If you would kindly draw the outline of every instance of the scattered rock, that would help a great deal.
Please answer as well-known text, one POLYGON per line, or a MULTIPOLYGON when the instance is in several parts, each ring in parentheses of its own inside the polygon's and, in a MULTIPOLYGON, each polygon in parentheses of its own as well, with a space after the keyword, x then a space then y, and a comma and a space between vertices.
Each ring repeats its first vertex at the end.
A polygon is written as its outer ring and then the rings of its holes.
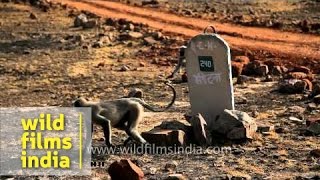
POLYGON ((81 14, 77 16, 76 17, 74 21, 74 27, 82 27, 84 24, 88 22, 87 16, 85 14, 81 14))
POLYGON ((143 34, 139 32, 129 32, 128 35, 130 39, 139 39, 143 37, 143 34))
POLYGON ((178 164, 176 161, 172 161, 168 163, 165 165, 165 170, 171 172, 175 170, 177 168, 178 164))
POLYGON ((116 26, 118 24, 117 20, 111 18, 107 18, 105 22, 106 25, 111 26, 116 26))
POLYGON ((146 67, 146 63, 142 62, 139 62, 139 66, 142 67, 146 67))
POLYGON ((316 118, 310 118, 306 121, 307 131, 308 132, 314 135, 319 135, 320 133, 320 118, 318 117, 314 117, 316 118))
POLYGON ((251 77, 244 75, 240 75, 239 77, 238 75, 237 82, 235 83, 239 84, 243 84, 251 82, 257 82, 257 79, 253 77, 251 77))
POLYGON ((292 122, 301 124, 305 122, 304 121, 298 118, 291 116, 290 115, 289 120, 292 122))
POLYGON ((289 129, 288 128, 280 127, 276 127, 275 130, 276 133, 285 133, 289 132, 289 129))
POLYGON ((288 112, 290 114, 295 114, 295 115, 299 114, 303 114, 304 113, 306 109, 300 106, 290 106, 286 112, 288 112))
POLYGON ((245 180, 252 179, 250 175, 240 175, 242 176, 236 175, 238 176, 233 176, 232 175, 231 180, 245 180))
POLYGON ((235 99, 235 103, 238 104, 247 104, 248 103, 248 99, 246 97, 240 96, 236 96, 235 99))
POLYGON ((315 149, 310 151, 310 156, 318 158, 320 158, 320 149, 315 149))
POLYGON ((264 64, 260 61, 252 61, 246 65, 243 69, 243 74, 246 75, 255 75, 264 76, 269 73, 269 71, 268 66, 264 64))
POLYGON ((112 35, 107 35, 105 36, 101 36, 99 39, 100 42, 102 42, 102 44, 110 45, 111 44, 111 40, 110 36, 112 35))
POLYGON ((95 67, 98 68, 106 66, 105 65, 105 63, 103 62, 98 63, 95 67))
POLYGON ((232 61, 237 62, 238 62, 242 64, 247 65, 250 61, 249 57, 245 56, 235 56, 234 60, 232 61))
POLYGON ((36 15, 34 13, 30 13, 30 17, 29 15, 30 19, 36 20, 37 19, 38 19, 36 15))
POLYGON ((309 103, 307 106, 307 110, 309 111, 313 111, 319 109, 320 109, 320 108, 317 104, 313 103, 309 103))
POLYGON ((217 119, 214 123, 213 130, 215 132, 225 135, 230 139, 235 139, 233 140, 240 139, 252 139, 257 129, 257 126, 255 120, 250 117, 247 113, 235 110, 228 110, 226 109, 217 119))
POLYGON ((121 66, 120 71, 125 72, 125 71, 129 71, 130 69, 130 67, 126 65, 122 65, 124 66, 121 66))
POLYGON ((312 82, 308 79, 303 79, 303 80, 307 85, 306 90, 311 91, 313 90, 313 86, 312 82))
POLYGON ((102 41, 96 41, 92 46, 92 48, 102 48, 104 45, 102 41))
POLYGON ((267 60, 263 62, 264 64, 268 66, 269 70, 271 70, 276 66, 280 67, 281 70, 281 63, 279 61, 272 59, 268 60, 267 60))
POLYGON ((269 75, 266 75, 264 80, 262 81, 265 82, 273 82, 274 80, 273 76, 269 75))
POLYGON ((184 74, 181 75, 181 78, 182 82, 188 82, 188 80, 187 73, 185 71, 184 74))
POLYGON ((142 160, 138 159, 135 159, 131 160, 133 163, 139 167, 143 167, 144 163, 142 160))
POLYGON ((283 74, 282 68, 279 66, 273 66, 270 72, 272 75, 279 76, 283 74))
POLYGON ((207 124, 205 120, 200 113, 196 115, 192 117, 194 118, 191 118, 191 124, 193 128, 193 132, 194 136, 196 142, 195 143, 202 146, 207 146, 211 145, 211 135, 207 127, 207 124))
POLYGON ((163 121, 160 125, 155 127, 156 128, 158 128, 168 130, 181 130, 188 134, 189 132, 190 134, 191 127, 179 121, 173 120, 175 121, 163 121))
POLYGON ((98 24, 97 20, 90 20, 86 22, 83 22, 82 27, 86 29, 90 29, 96 27, 98 24))
POLYGON ((272 126, 258 126, 257 130, 258 132, 263 133, 275 131, 275 126, 271 125, 272 126))
POLYGON ((310 23, 309 21, 305 19, 306 20, 301 21, 299 25, 300 25, 301 30, 304 32, 309 32, 311 28, 310 23))
POLYGON ((311 74, 312 72, 310 69, 310 68, 303 66, 295 66, 293 70, 295 72, 302 72, 306 74, 311 74))
POLYGON ((180 174, 172 174, 168 176, 165 180, 187 180, 187 179, 184 175, 180 174))
POLYGON ((313 102, 317 104, 320 104, 320 95, 318 95, 313 98, 313 102))
POLYGON ((307 128, 307 130, 308 132, 314 135, 320 135, 320 123, 315 123, 311 125, 307 128))
POLYGON ((158 0, 144 0, 141 2, 142 6, 151 5, 158 5, 159 4, 158 0))
POLYGON ((160 32, 154 32, 152 35, 152 37, 156 40, 162 40, 163 38, 163 34, 160 32))
POLYGON ((124 179, 136 180, 140 180, 144 179, 144 174, 142 170, 132 162, 131 161, 127 159, 122 159, 124 160, 117 161, 111 164, 108 169, 108 172, 111 177, 111 179, 117 180, 124 179))
POLYGON ((213 180, 231 180, 232 176, 228 174, 223 174, 221 175, 211 176, 210 179, 213 180))
POLYGON ((145 45, 151 45, 156 44, 159 42, 157 41, 152 37, 151 36, 149 37, 145 37, 144 40, 145 45))
POLYGON ((257 75, 262 76, 266 76, 269 72, 268 66, 266 65, 261 65, 257 67, 255 71, 257 75))
POLYGON ((288 80, 280 81, 279 83, 279 87, 278 91, 281 93, 289 94, 293 94, 302 93, 308 90, 308 83, 305 81, 297 79, 290 79, 288 80))
POLYGON ((182 11, 184 15, 189 16, 193 16, 193 14, 194 14, 192 10, 189 9, 185 9, 182 11))
POLYGON ((313 98, 314 97, 318 95, 320 95, 320 85, 319 84, 315 84, 317 85, 314 85, 313 89, 309 97, 313 98))
POLYGON ((242 73, 244 65, 245 64, 239 63, 241 62, 236 62, 232 61, 231 63, 232 67, 232 77, 239 77, 242 73))
POLYGON ((125 24, 123 29, 126 30, 130 31, 134 31, 135 27, 132 23, 129 23, 125 24))
POLYGON ((303 79, 307 78, 307 74, 302 72, 292 72, 288 73, 285 77, 287 79, 303 79))
POLYGON ((83 35, 79 34, 80 35, 75 35, 74 38, 76 42, 83 42, 85 39, 83 35))
POLYGON ((311 74, 307 74, 302 72, 291 72, 285 75, 286 80, 287 79, 297 79, 301 80, 304 79, 308 79, 312 81, 314 78, 315 77, 311 74))
POLYGON ((320 123, 320 117, 313 117, 306 120, 306 125, 309 126, 313 124, 314 123, 320 123))
POLYGON ((187 137, 185 132, 181 130, 167 130, 156 128, 148 132, 144 132, 141 134, 144 139, 149 143, 151 144, 155 144, 157 146, 185 146, 187 142, 187 137))

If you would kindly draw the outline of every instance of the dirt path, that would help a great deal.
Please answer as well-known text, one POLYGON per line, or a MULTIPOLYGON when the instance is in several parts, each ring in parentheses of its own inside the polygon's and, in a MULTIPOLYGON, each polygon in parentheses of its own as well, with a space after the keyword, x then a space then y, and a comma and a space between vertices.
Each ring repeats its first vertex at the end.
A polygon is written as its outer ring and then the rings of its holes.
POLYGON ((219 33, 229 42, 231 46, 257 51, 262 50, 272 53, 279 57, 290 57, 290 58, 298 61, 307 58, 307 59, 320 60, 320 36, 302 34, 285 32, 263 28, 244 27, 225 23, 221 23, 205 20, 193 18, 188 18, 179 16, 153 9, 129 6, 121 3, 98 0, 91 1, 85 0, 80 0, 76 1, 72 0, 54 0, 54 1, 68 4, 79 9, 91 11, 104 17, 119 18, 124 18, 136 22, 144 23, 154 28, 161 29, 165 32, 181 34, 190 37, 200 33, 207 25, 214 24, 219 33))

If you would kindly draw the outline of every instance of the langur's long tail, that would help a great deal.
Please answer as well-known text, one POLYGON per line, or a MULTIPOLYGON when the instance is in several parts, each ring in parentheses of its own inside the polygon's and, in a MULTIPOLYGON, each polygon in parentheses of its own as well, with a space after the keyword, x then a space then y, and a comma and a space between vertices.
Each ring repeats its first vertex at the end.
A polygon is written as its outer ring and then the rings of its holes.
POLYGON ((173 96, 171 102, 165 107, 161 109, 157 109, 150 105, 142 99, 136 98, 130 98, 130 99, 139 103, 145 108, 153 112, 163 112, 169 109, 174 103, 176 99, 176 91, 172 84, 168 83, 170 82, 165 82, 166 85, 170 87, 173 93, 173 96))

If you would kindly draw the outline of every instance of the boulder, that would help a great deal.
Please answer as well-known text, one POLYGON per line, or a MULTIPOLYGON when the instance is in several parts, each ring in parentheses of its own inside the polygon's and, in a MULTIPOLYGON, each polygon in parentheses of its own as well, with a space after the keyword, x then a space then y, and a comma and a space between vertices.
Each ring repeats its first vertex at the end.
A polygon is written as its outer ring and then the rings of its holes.
POLYGON ((185 133, 189 133, 191 127, 181 122, 175 120, 173 121, 163 121, 160 125, 155 127, 156 128, 168 130, 181 130, 185 132, 185 133))
POLYGON ((232 67, 232 77, 239 77, 242 73, 244 65, 245 64, 239 63, 241 62, 236 62, 232 61, 231 63, 232 67))
POLYGON ((250 61, 249 57, 245 56, 235 56, 233 60, 234 62, 238 62, 242 64, 247 65, 250 61))
POLYGON ((310 69, 310 68, 303 66, 295 66, 293 71, 296 72, 302 72, 306 74, 311 74, 312 72, 310 69))
POLYGON ((278 90, 280 93, 289 94, 293 94, 302 93, 312 88, 308 82, 304 80, 294 79, 289 79, 287 80, 281 81, 279 82, 279 86, 278 90))
POLYGON ((262 65, 258 66, 255 70, 256 74, 259 76, 265 76, 269 73, 269 69, 267 65, 262 65))
POLYGON ((205 120, 202 116, 201 114, 197 114, 191 118, 191 124, 193 128, 193 133, 195 141, 195 143, 201 146, 207 146, 211 145, 211 140, 212 142, 211 135, 211 134, 209 130, 208 129, 207 124, 205 120))
POLYGON ((88 22, 87 16, 85 14, 81 14, 77 16, 76 17, 74 21, 74 27, 82 27, 84 23, 85 24, 87 22, 88 22))
POLYGON ((83 22, 82 27, 86 29, 90 29, 96 27, 98 24, 97 20, 90 20, 86 22, 83 22))
POLYGON ((271 69, 270 73, 273 75, 278 76, 282 75, 283 72, 280 66, 273 66, 271 69))
POLYGON ((155 128, 147 132, 144 132, 141 134, 144 139, 149 143, 151 144, 155 144, 157 146, 168 146, 166 147, 173 146, 185 146, 187 143, 187 137, 185 132, 181 130, 168 130, 157 128, 155 128))
POLYGON ((285 77, 287 79, 304 79, 308 77, 306 73, 300 72, 292 72, 288 73, 285 77))
POLYGON ((246 65, 243 70, 243 74, 246 75, 256 75, 263 76, 269 73, 269 70, 267 65, 263 64, 263 62, 259 61, 252 61, 246 65))
POLYGON ((123 159, 119 161, 117 161, 115 162, 110 165, 108 169, 108 172, 112 180, 128 179, 133 180, 140 180, 144 179, 144 174, 142 170, 131 161, 127 159, 123 159))
POLYGON ((252 139, 254 134, 257 130, 257 125, 254 119, 250 117, 247 113, 236 110, 229 110, 225 109, 223 113, 220 114, 213 124, 213 132, 216 132, 220 134, 225 135, 230 139, 234 140, 247 139, 252 139))

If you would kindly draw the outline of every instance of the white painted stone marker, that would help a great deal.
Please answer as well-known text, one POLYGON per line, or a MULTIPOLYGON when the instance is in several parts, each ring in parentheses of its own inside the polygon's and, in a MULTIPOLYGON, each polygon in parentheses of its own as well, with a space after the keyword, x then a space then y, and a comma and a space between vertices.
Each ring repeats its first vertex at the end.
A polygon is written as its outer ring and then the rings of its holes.
POLYGON ((232 79, 231 70, 230 49, 228 45, 220 36, 215 33, 214 27, 210 26, 214 32, 209 34, 206 28, 204 33, 193 37, 189 42, 185 52, 186 62, 186 68, 188 79, 189 92, 192 114, 202 113, 201 114, 207 122, 209 130, 215 125, 213 123, 217 116, 222 113, 225 109, 234 110, 234 101, 232 79))

